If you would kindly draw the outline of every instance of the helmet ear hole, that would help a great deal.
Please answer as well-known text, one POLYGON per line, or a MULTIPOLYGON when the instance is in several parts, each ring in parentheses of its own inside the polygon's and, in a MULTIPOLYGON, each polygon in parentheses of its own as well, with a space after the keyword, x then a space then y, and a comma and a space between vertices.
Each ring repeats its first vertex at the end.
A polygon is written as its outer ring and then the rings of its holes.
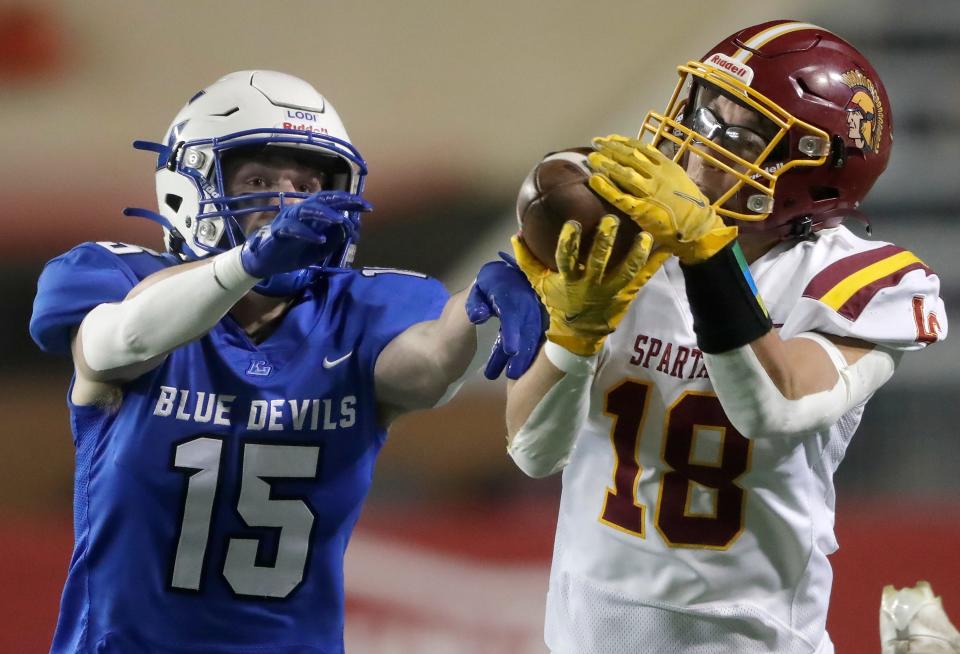
POLYGON ((169 207, 175 212, 179 211, 179 209, 182 203, 183 199, 182 197, 169 193, 165 195, 164 200, 165 204, 169 207))

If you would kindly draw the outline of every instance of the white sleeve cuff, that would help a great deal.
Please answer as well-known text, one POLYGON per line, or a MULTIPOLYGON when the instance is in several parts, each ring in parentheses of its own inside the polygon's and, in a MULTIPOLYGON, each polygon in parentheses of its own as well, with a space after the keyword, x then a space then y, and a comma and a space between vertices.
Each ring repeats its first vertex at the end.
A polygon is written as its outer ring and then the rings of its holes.
POLYGON ((555 367, 568 374, 579 375, 593 375, 596 369, 599 353, 587 356, 583 356, 575 354, 555 343, 548 340, 543 347, 546 356, 555 367))

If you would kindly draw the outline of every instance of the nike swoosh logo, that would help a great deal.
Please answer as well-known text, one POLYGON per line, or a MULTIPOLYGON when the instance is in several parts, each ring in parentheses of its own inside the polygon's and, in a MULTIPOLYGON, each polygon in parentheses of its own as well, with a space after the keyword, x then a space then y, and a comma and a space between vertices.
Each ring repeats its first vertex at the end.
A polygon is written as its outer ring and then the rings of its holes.
POLYGON ((674 191, 674 194, 682 198, 689 200, 697 205, 702 208, 706 206, 703 201, 699 199, 679 191, 674 191))
POLYGON ((353 352, 352 350, 338 359, 330 360, 325 356, 322 362, 323 369, 329 369, 334 367, 345 361, 352 356, 353 352))
POLYGON ((573 314, 563 314, 563 320, 567 323, 572 323, 584 313, 583 311, 573 314))

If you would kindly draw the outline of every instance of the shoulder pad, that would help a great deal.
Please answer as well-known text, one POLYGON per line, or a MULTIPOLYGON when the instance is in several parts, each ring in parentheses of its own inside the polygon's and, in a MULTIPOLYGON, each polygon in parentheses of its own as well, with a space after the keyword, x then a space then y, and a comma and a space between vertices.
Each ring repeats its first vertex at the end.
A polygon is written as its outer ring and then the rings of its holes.
POLYGON ((69 353, 70 332, 78 326, 88 312, 98 304, 121 301, 136 284, 151 273, 176 263, 176 259, 136 246, 112 242, 98 243, 87 242, 77 246, 47 263, 39 278, 30 324, 31 336, 43 350, 63 354, 69 353))
POLYGON ((939 295, 939 279, 934 271, 912 252, 891 244, 882 244, 878 247, 859 251, 836 259, 815 273, 805 286, 800 299, 784 325, 782 332, 785 338, 803 331, 817 331, 855 338, 899 349, 917 349, 928 343, 946 338, 947 324, 943 303, 939 295))
POLYGON ((881 290, 898 286, 911 271, 923 271, 925 277, 936 274, 913 253, 890 243, 874 249, 846 256, 829 265, 813 277, 803 291, 803 297, 819 301, 850 320, 856 321, 870 302, 881 290))

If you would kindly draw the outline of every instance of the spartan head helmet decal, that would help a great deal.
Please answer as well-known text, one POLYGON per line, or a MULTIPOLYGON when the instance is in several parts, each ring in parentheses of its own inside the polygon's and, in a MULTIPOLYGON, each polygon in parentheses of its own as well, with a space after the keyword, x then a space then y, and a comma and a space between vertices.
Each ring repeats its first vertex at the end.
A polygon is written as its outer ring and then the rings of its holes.
POLYGON ((849 129, 847 136, 855 145, 866 153, 878 153, 884 128, 884 108, 874 83, 859 70, 851 70, 842 74, 841 78, 845 84, 851 88, 852 94, 845 108, 847 115, 847 122, 849 129))

